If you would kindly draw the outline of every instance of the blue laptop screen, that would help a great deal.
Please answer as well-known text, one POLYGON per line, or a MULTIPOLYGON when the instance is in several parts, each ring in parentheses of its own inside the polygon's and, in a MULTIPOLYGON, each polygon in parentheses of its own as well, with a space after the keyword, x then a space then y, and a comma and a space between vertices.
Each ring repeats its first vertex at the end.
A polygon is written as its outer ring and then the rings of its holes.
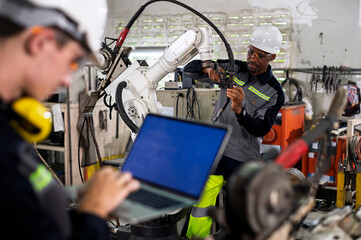
POLYGON ((130 171, 136 178, 184 193, 195 197, 199 197, 213 163, 222 144, 223 139, 226 135, 227 129, 200 124, 192 122, 148 114, 146 118, 122 169, 124 171, 130 171))

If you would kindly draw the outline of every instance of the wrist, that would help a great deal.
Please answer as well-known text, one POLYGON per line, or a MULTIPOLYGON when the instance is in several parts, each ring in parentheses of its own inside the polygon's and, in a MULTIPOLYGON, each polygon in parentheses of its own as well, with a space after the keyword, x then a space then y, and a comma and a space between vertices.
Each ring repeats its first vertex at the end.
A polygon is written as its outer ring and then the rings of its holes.
POLYGON ((242 108, 238 108, 234 110, 234 111, 236 115, 240 115, 242 113, 243 107, 242 108))
POLYGON ((97 204, 94 205, 90 204, 83 203, 82 205, 81 203, 78 209, 78 212, 82 213, 86 213, 95 215, 101 218, 106 219, 107 215, 108 217, 108 212, 99 205, 97 204))
POLYGON ((210 60, 204 60, 206 61, 201 61, 201 65, 202 69, 211 68, 213 67, 213 62, 210 60))
POLYGON ((242 108, 239 112, 239 113, 236 112, 235 114, 237 118, 237 120, 241 120, 242 119, 246 116, 246 112, 245 108, 242 108))

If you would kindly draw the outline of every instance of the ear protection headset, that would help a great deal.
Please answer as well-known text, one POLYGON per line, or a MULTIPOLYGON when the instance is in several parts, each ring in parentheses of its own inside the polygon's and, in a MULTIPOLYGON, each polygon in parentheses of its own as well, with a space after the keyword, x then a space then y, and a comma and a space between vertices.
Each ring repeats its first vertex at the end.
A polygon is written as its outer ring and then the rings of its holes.
POLYGON ((31 143, 38 142, 46 138, 51 132, 52 126, 51 114, 46 107, 42 105, 39 101, 29 97, 23 97, 9 104, 5 105, 5 111, 9 118, 10 125, 14 128, 17 133, 27 141, 31 143))

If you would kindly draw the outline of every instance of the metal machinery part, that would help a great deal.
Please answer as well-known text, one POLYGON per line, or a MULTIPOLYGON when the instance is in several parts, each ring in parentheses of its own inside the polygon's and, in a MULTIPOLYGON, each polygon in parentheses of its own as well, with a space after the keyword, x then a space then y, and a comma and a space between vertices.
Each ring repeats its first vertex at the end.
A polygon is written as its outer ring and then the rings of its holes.
POLYGON ((138 117, 137 116, 137 112, 135 107, 134 106, 130 106, 128 109, 128 115, 132 118, 138 117))
POLYGON ((96 67, 100 70, 102 70, 102 73, 106 73, 109 69, 112 63, 112 53, 110 49, 108 48, 102 47, 97 53, 97 57, 99 61, 100 65, 96 67))
POLYGON ((289 175, 290 180, 293 186, 294 185, 304 183, 308 180, 306 178, 305 176, 301 171, 296 168, 290 168, 287 170, 287 174, 289 175))
POLYGON ((316 221, 314 225, 311 227, 310 231, 306 233, 303 239, 308 240, 327 240, 340 239, 344 240, 353 239, 360 239, 361 233, 361 221, 360 216, 361 212, 360 210, 354 215, 350 206, 347 206, 343 208, 338 208, 328 213, 316 221))
MULTIPOLYGON (((111 79, 107 76, 106 80, 101 83, 100 88, 106 86, 104 90, 107 94, 111 96, 110 101, 112 106, 115 101, 126 108, 132 106, 136 108, 137 116, 134 123, 127 111, 120 114, 130 121, 125 121, 134 134, 148 112, 160 113, 162 108, 161 104, 157 101, 156 90, 159 81, 169 73, 174 71, 177 66, 184 64, 190 60, 199 53, 202 61, 207 61, 212 59, 212 54, 211 33, 210 29, 204 28, 189 28, 172 43, 166 48, 162 56, 154 65, 149 68, 136 61, 129 65, 118 77, 114 78, 117 74, 112 75, 110 74, 113 70, 115 63, 111 68, 108 75, 113 77, 111 79), (122 99, 116 100, 121 93, 122 99), (121 88, 117 87, 122 84, 121 88), (118 88, 120 92, 117 92, 118 88)), ((117 109, 122 111, 121 106, 117 109)), ((114 70, 120 69, 120 66, 114 70)), ((117 55, 122 56, 123 54, 117 55)))
POLYGON ((293 199, 294 193, 292 186, 286 173, 281 167, 273 163, 249 162, 239 169, 231 178, 228 184, 227 191, 226 217, 232 236, 242 239, 263 239, 267 237, 285 221, 290 215, 294 209, 293 199))
POLYGON ((97 57, 101 65, 97 68, 102 71, 102 73, 107 75, 105 80, 102 81, 99 85, 97 90, 103 89, 106 86, 112 82, 121 74, 126 70, 131 63, 128 57, 129 57, 130 53, 131 53, 132 49, 131 47, 122 47, 119 52, 119 53, 113 61, 113 55, 112 50, 108 47, 104 47, 99 50, 97 57), (117 64, 113 63, 117 62, 117 64))
MULTIPOLYGON (((198 16, 206 22, 220 37, 226 48, 230 65, 227 77, 223 79, 227 82, 227 86, 231 87, 233 82, 235 61, 230 45, 219 29, 210 20, 194 9, 183 3, 175 0, 150 0, 143 4, 129 21, 120 34, 113 50, 108 46, 112 45, 106 43, 106 39, 116 40, 111 38, 106 37, 102 45, 103 49, 98 55, 99 61, 102 61, 100 70, 107 76, 98 83, 97 91, 105 91, 100 95, 104 97, 104 103, 109 96, 109 102, 105 104, 111 109, 116 108, 119 114, 132 133, 134 138, 138 131, 141 121, 133 122, 125 109, 124 103, 132 99, 142 102, 139 108, 134 104, 141 120, 148 112, 161 113, 162 106, 157 100, 155 91, 159 81, 169 73, 174 71, 178 66, 186 63, 199 53, 202 63, 202 67, 210 67, 212 64, 213 51, 212 46, 212 32, 207 28, 202 27, 188 29, 167 47, 158 62, 144 72, 138 69, 141 64, 134 66, 128 60, 128 53, 124 58, 123 54, 126 50, 122 46, 132 26, 140 15, 148 5, 157 2, 170 2, 180 6, 190 11, 198 16), (125 97, 127 91, 129 98, 125 97)), ((227 96, 227 100, 217 116, 221 115, 230 100, 227 96)))
MULTIPOLYGON (((264 160, 274 160, 274 162, 247 162, 233 174, 227 186, 227 196, 225 206, 225 217, 226 221, 224 225, 227 232, 227 239, 241 239, 245 240, 254 239, 261 240, 265 239, 274 240, 280 240, 293 239, 295 231, 300 227, 302 221, 315 205, 315 197, 321 175, 324 171, 329 162, 331 152, 329 147, 331 143, 329 133, 332 128, 339 127, 334 124, 342 112, 346 104, 347 97, 345 88, 338 88, 326 117, 320 122, 318 126, 291 144, 279 154, 266 153, 264 160), (324 140, 321 149, 316 169, 314 176, 305 182, 302 176, 292 169, 287 174, 285 169, 292 167, 299 161, 302 155, 308 151, 308 146, 321 135, 324 140), (295 176, 299 183, 291 183, 290 176, 295 176)), ((361 237, 361 221, 360 214, 353 215, 347 215, 347 209, 332 215, 319 222, 309 236, 319 235, 319 238, 308 238, 312 239, 342 239, 345 233, 354 237, 361 237), (337 232, 331 232, 332 226, 337 226, 340 230, 333 228, 337 232), (327 230, 323 229, 328 226, 327 230)), ((351 239, 346 237, 343 239, 351 239)))

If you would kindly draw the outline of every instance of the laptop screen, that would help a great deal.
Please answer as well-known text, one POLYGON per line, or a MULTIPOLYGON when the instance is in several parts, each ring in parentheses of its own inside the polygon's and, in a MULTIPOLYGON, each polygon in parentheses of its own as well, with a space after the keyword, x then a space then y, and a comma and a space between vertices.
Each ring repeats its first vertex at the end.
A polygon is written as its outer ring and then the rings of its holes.
POLYGON ((227 128, 218 127, 177 119, 156 115, 148 114, 144 121, 139 133, 123 166, 122 170, 131 172, 135 178, 170 189, 175 190, 194 197, 199 197, 206 180, 209 173, 227 132, 227 128))

